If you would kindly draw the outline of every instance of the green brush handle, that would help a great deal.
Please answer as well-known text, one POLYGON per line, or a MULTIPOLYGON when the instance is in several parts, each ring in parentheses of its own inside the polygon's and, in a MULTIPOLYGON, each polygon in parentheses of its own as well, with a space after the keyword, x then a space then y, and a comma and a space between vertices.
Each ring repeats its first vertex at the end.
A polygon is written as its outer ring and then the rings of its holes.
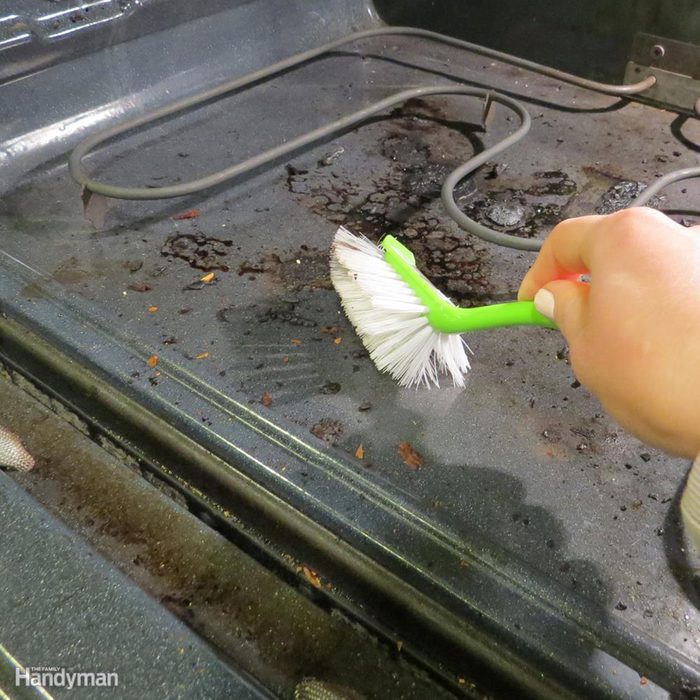
POLYGON ((447 333, 461 333, 469 331, 520 325, 530 325, 556 328, 556 324, 536 310, 533 301, 515 301, 470 308, 464 308, 453 306, 431 309, 429 316, 430 323, 437 330, 447 333))
POLYGON ((532 301, 517 301, 470 308, 460 308, 448 300, 416 267, 414 255, 394 237, 389 234, 382 239, 381 245, 384 250, 385 259, 411 288, 428 309, 428 321, 435 330, 445 333, 461 333, 475 330, 520 325, 531 325, 557 328, 556 324, 537 311, 532 301))

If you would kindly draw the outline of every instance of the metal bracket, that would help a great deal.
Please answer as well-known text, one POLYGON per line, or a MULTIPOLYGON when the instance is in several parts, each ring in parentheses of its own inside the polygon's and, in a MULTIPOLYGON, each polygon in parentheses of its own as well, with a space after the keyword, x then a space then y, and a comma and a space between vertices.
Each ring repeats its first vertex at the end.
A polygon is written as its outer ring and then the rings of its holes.
POLYGON ((700 114, 700 46, 644 33, 636 33, 625 72, 625 83, 636 82, 647 76, 654 76, 657 82, 641 95, 635 96, 641 100, 677 111, 695 115, 700 114))

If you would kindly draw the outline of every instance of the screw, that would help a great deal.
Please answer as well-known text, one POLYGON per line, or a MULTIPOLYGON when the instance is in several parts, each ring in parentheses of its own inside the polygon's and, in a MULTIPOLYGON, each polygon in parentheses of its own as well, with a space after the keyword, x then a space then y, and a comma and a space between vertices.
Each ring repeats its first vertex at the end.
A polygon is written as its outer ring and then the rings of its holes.
POLYGON ((665 49, 663 45, 657 44, 652 47, 651 52, 652 57, 658 58, 662 58, 665 54, 665 49))

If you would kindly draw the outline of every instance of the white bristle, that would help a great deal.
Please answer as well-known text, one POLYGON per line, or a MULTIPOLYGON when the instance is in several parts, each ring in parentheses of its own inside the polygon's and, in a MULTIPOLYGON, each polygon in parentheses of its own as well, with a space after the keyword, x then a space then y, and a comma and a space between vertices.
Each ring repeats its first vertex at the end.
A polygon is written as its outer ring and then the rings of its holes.
POLYGON ((20 471, 29 471, 34 467, 35 463, 33 458, 24 447, 19 437, 14 433, 1 426, 0 427, 0 467, 14 468, 20 471))
POLYGON ((444 334, 433 329, 427 319, 428 310, 411 288, 385 260, 383 251, 366 238, 354 235, 342 226, 336 232, 331 250, 331 279, 346 312, 378 369, 389 372, 402 386, 439 385, 440 374, 450 374, 455 387, 465 387, 464 378, 470 366, 467 354, 470 350, 459 334, 444 334))

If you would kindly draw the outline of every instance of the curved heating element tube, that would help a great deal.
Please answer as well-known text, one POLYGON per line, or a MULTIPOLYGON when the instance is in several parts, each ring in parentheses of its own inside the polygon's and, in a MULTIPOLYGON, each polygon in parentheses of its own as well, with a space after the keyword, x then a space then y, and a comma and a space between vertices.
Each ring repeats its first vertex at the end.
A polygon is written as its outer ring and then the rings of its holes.
POLYGON ((500 103, 517 113, 521 121, 520 127, 505 139, 474 157, 451 173, 443 185, 442 200, 448 213, 461 227, 487 241, 524 250, 539 250, 541 242, 491 230, 466 216, 454 202, 454 188, 462 179, 492 157, 520 140, 529 131, 530 119, 525 108, 516 100, 489 90, 456 86, 422 87, 400 92, 240 163, 198 179, 172 186, 158 187, 126 187, 104 184, 90 178, 82 162, 95 147, 118 135, 192 107, 277 74, 355 41, 378 36, 406 35, 419 37, 457 47, 594 91, 612 95, 624 96, 642 93, 656 83, 652 75, 634 84, 612 85, 590 80, 475 44, 427 30, 409 27, 384 27, 354 33, 290 57, 267 67, 188 97, 154 111, 129 120, 93 135, 79 144, 69 156, 69 171, 72 177, 89 191, 113 198, 135 200, 165 199, 199 192, 246 173, 302 147, 348 128, 388 108, 414 97, 442 94, 457 94, 480 97, 500 103))
MULTIPOLYGON (((134 200, 146 200, 172 198, 199 192, 225 182, 286 155, 302 147, 359 123, 376 114, 414 98, 443 94, 462 95, 482 98, 505 105, 518 115, 521 123, 519 128, 511 135, 472 158, 458 169, 466 173, 477 168, 492 156, 501 152, 522 138, 530 128, 531 122, 529 114, 520 102, 514 99, 487 89, 458 86, 443 85, 412 88, 394 94, 357 111, 270 149, 237 164, 198 179, 171 186, 149 188, 134 188, 109 185, 85 177, 81 166, 73 163, 74 157, 80 159, 84 157, 85 149, 95 147, 95 139, 99 136, 98 144, 115 134, 103 132, 80 144, 71 156, 71 172, 74 178, 89 190, 109 197, 134 200)), ((120 125, 119 132, 124 131, 124 125, 120 125)))
POLYGON ((700 167, 696 166, 676 170, 671 172, 660 178, 650 185, 632 202, 631 206, 643 206, 648 203, 651 198, 670 185, 679 181, 700 177, 700 167))

